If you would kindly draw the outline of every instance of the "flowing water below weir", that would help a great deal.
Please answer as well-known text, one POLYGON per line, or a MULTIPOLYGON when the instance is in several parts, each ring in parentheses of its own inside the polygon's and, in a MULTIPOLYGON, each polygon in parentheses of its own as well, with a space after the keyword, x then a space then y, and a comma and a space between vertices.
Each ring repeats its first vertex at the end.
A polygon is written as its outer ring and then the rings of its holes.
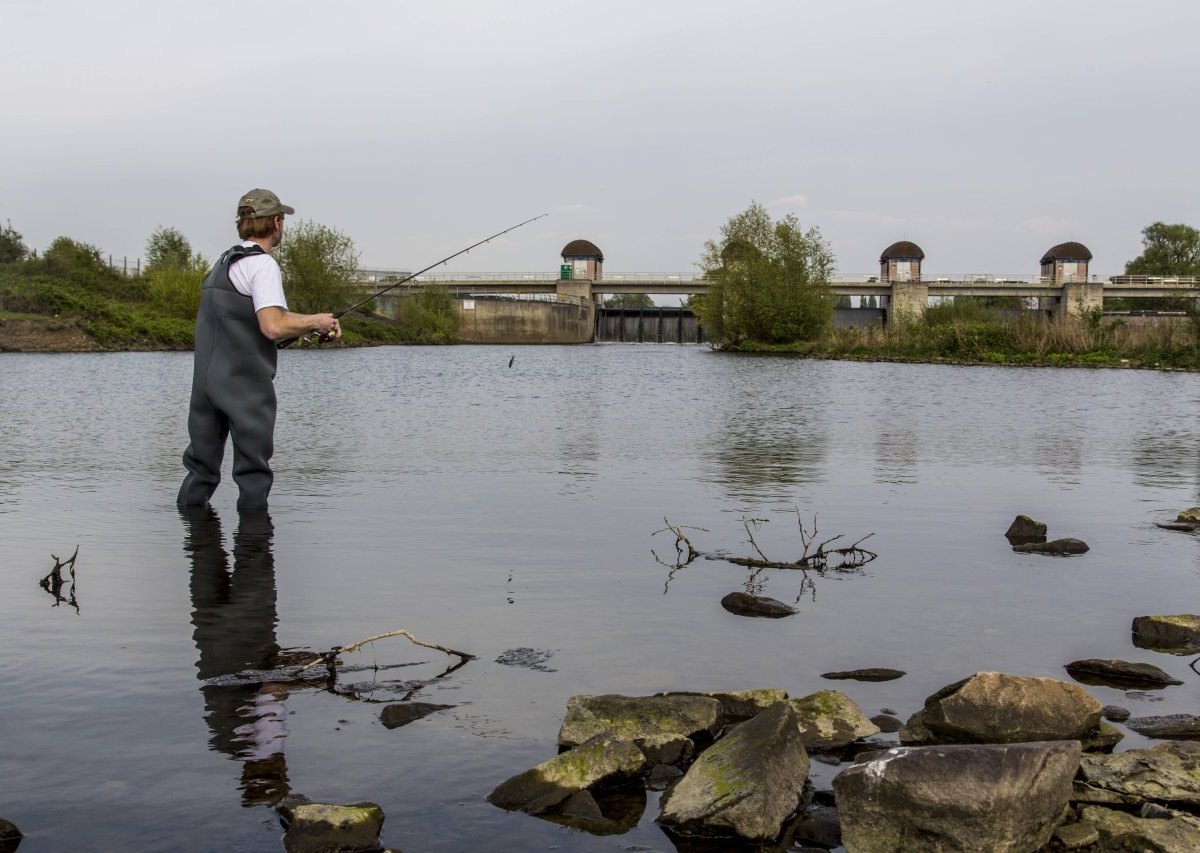
MULTIPOLYGON (((720 355, 692 345, 394 348, 286 352, 281 356, 275 487, 269 516, 238 518, 232 482, 218 489, 212 514, 176 512, 191 366, 190 354, 0 355, 0 814, 27 833, 20 851, 98 850, 279 851, 282 831, 268 803, 287 790, 330 801, 374 800, 385 809, 384 843, 406 851, 675 851, 656 823, 657 793, 625 834, 601 837, 489 806, 484 797, 501 781, 552 756, 567 699, 574 694, 783 687, 796 697, 831 686, 846 691, 869 715, 890 707, 906 718, 939 688, 982 669, 1068 679, 1062 665, 1087 656, 1156 663, 1186 684, 1154 692, 1088 687, 1099 700, 1143 715, 1194 712, 1197 677, 1184 659, 1132 647, 1129 623, 1138 614, 1195 612, 1200 577, 1200 540, 1154 526, 1200 501, 1200 375, 1169 373, 870 364, 720 355), (880 557, 856 574, 753 571, 705 558, 676 571, 664 521, 691 526, 698 549, 751 556, 742 519, 763 518, 754 538, 772 559, 799 555, 796 509, 828 535, 865 536, 880 557), (274 671, 296 649, 325 649, 398 628, 477 658, 439 678, 456 659, 393 637, 346 656, 340 695, 274 671), (1081 537, 1092 551, 1072 559, 1013 553, 1002 533, 1019 512, 1049 523, 1051 537, 1081 537), (801 611, 786 619, 748 619, 725 612, 719 599, 748 585, 801 611), (382 725, 381 708, 401 699, 451 706, 397 729, 382 725), (37 582, 78 546, 73 597, 59 603, 37 582), (888 683, 826 682, 822 671, 891 666, 909 674, 888 683)), ((814 762, 815 784, 825 787, 839 768, 814 762)), ((1119 749, 1147 744, 1131 732, 1119 749)))

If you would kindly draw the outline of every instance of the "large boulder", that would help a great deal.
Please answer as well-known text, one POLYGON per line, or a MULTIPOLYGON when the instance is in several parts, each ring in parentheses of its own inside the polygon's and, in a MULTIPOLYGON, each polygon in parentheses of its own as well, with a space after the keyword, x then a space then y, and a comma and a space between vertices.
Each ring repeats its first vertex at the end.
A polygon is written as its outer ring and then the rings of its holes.
POLYGON ((1100 850, 1145 851, 1149 853, 1170 853, 1200 850, 1200 819, 1177 812, 1152 818, 1143 818, 1125 812, 1098 806, 1086 806, 1081 809, 1081 820, 1095 827, 1100 835, 1100 850))
POLYGON ((311 802, 298 802, 294 799, 290 802, 282 802, 277 809, 287 827, 283 839, 285 851, 289 853, 362 853, 381 850, 379 838, 384 820, 383 810, 376 803, 364 802, 349 804, 338 804, 311 802))
POLYGON ((711 739, 719 732, 724 722, 721 702, 710 697, 685 693, 646 697, 630 697, 618 695, 583 695, 571 697, 558 737, 559 746, 574 746, 607 731, 620 739, 631 741, 658 734, 678 734, 691 738, 711 739))
POLYGON ((1194 507, 1183 511, 1178 514, 1176 520, 1178 522, 1185 522, 1200 523, 1200 507, 1194 507))
POLYGON ((1058 741, 1004 745, 972 745, 893 748, 843 771, 833 780, 845 848, 856 853, 881 853, 979 850, 1036 851, 1048 842, 1067 805, 1081 754, 1078 742, 1058 741))
POLYGON ((769 841, 779 836, 784 821, 797 810, 808 774, 809 760, 801 740, 799 722, 789 703, 779 703, 752 719, 742 723, 702 754, 663 799, 659 821, 684 834, 733 834, 753 841, 769 841))
POLYGON ((540 814, 554 808, 577 792, 598 786, 616 783, 641 773, 646 768, 646 760, 641 750, 632 741, 622 740, 608 733, 602 733, 578 746, 503 782, 487 796, 488 802, 509 811, 521 810, 531 814, 540 814))
POLYGON ((1145 749, 1131 749, 1116 755, 1086 756, 1081 760, 1080 782, 1089 788, 1117 794, 1120 801, 1127 803, 1149 801, 1200 806, 1200 744, 1185 742, 1172 742, 1145 749))
MULTIPOLYGON (((1077 685, 1055 679, 1017 676, 993 672, 982 672, 944 688, 927 699, 923 710, 911 719, 905 729, 913 730, 924 729, 935 743, 1013 743, 1056 740, 1080 740, 1098 727, 1102 708, 1099 702, 1077 685)), ((907 743, 906 732, 902 730, 901 741, 907 743)))
POLYGON ((1132 624, 1133 643, 1139 647, 1184 654, 1189 654, 1200 650, 1200 615, 1188 614, 1177 615, 1151 615, 1136 617, 1132 624))
POLYGON ((825 690, 810 695, 793 699, 788 702, 796 713, 805 747, 810 750, 819 751, 839 749, 857 740, 879 733, 881 729, 868 718, 858 705, 841 691, 825 690))

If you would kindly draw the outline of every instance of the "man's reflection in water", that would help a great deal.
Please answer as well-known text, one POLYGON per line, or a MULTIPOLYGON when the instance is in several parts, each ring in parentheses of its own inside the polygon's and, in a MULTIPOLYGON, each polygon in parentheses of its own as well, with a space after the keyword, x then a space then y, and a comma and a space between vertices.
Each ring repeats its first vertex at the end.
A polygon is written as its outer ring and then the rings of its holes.
POLYGON ((284 749, 286 734, 285 686, 268 682, 222 684, 219 679, 247 671, 269 671, 277 666, 279 649, 276 639, 276 594, 272 546, 273 526, 266 510, 240 512, 237 531, 233 537, 233 567, 223 546, 220 518, 210 506, 181 508, 186 530, 184 549, 192 561, 191 585, 193 635, 199 652, 197 667, 205 703, 205 719, 211 732, 210 747, 243 762, 240 787, 243 805, 273 804, 289 792, 284 749))

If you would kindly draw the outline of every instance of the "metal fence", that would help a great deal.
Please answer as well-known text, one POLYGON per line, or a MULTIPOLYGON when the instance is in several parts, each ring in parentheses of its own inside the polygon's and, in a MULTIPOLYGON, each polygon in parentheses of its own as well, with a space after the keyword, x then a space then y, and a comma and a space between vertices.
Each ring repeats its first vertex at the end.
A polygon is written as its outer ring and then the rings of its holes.
POLYGON ((128 276, 139 276, 142 271, 142 258, 126 258, 128 257, 114 258, 111 254, 107 258, 107 264, 109 268, 122 274, 128 276))

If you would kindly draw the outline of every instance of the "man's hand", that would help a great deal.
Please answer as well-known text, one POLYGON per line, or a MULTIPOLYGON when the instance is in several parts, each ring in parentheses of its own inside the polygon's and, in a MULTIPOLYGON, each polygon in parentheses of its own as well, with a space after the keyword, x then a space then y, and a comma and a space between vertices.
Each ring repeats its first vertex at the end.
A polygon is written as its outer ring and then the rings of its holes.
POLYGON ((273 341, 291 338, 298 338, 311 333, 316 333, 323 336, 328 335, 328 339, 339 339, 341 335, 340 323, 332 313, 306 315, 289 312, 277 306, 267 306, 257 312, 260 330, 264 336, 273 341))

